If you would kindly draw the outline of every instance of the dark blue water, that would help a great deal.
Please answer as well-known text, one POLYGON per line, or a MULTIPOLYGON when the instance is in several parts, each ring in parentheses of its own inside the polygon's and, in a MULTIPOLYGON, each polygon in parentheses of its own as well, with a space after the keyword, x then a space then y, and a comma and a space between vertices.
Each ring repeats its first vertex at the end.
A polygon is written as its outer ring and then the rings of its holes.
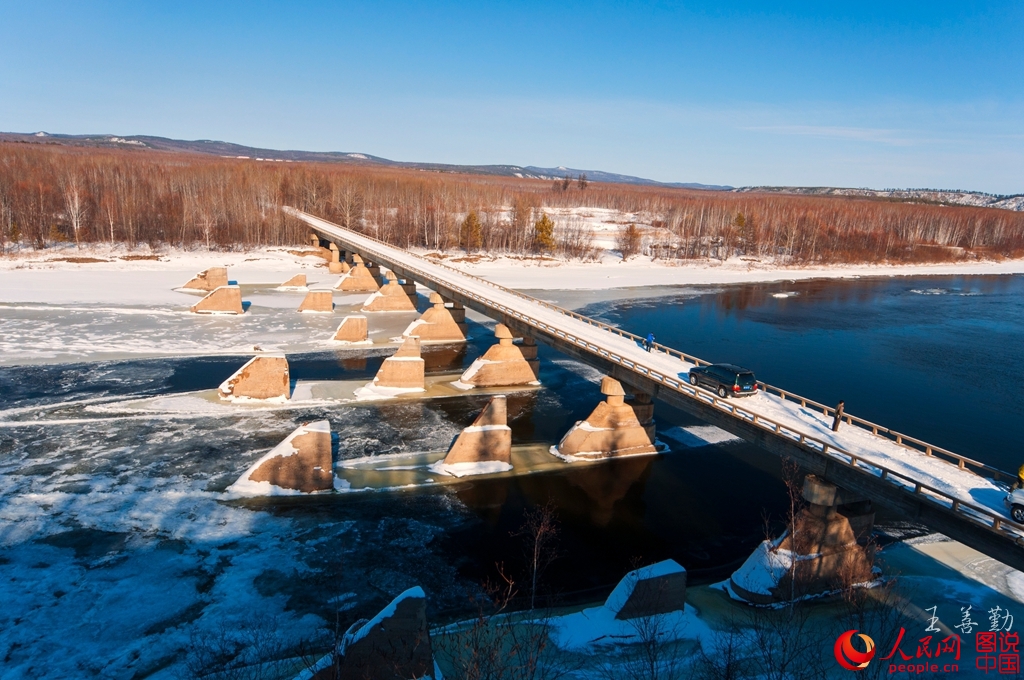
POLYGON ((654 333, 659 341, 710 361, 737 363, 754 370, 759 379, 829 405, 844 399, 847 412, 1004 469, 1016 471, 1024 459, 1024 277, 1018 276, 903 278, 745 285, 698 297, 690 295, 591 306, 583 311, 639 334, 654 333), (772 297, 782 292, 797 293, 785 298, 772 297))

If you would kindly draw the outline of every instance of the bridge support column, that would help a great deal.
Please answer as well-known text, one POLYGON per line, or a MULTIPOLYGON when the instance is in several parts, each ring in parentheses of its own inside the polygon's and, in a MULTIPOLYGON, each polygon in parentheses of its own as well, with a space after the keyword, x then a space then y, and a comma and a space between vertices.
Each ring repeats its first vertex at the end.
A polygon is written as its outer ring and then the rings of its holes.
POLYGON ((577 422, 563 438, 559 444, 551 450, 554 455, 570 461, 617 457, 656 453, 653 407, 649 396, 645 395, 627 404, 625 400, 625 391, 619 381, 606 376, 601 382, 601 391, 606 397, 584 421, 577 422))
POLYGON ((220 287, 229 285, 227 269, 222 267, 215 267, 203 271, 197 274, 181 287, 185 289, 197 290, 210 292, 215 290, 220 287))
POLYGON ((398 281, 394 273, 389 271, 387 275, 387 283, 378 291, 372 294, 364 303, 361 312, 401 312, 416 311, 415 303, 410 297, 403 286, 398 281))
POLYGON ((419 342, 417 338, 407 338, 397 352, 385 360, 373 381, 365 386, 356 390, 356 397, 362 399, 373 399, 411 392, 421 392, 425 390, 425 363, 421 356, 419 342))
POLYGON ((331 260, 329 263, 329 271, 333 274, 343 274, 347 272, 349 268, 342 260, 340 251, 336 243, 330 242, 329 247, 331 254, 331 260))
MULTIPOLYGON (((499 342, 487 350, 483 356, 474 361, 454 385, 460 388, 530 385, 540 384, 537 379, 539 366, 537 359, 527 359, 522 347, 514 345, 512 332, 504 324, 498 323, 495 330, 495 336, 499 342)), ((536 347, 532 348, 535 356, 536 347)))
POLYGON ((253 465, 232 485, 226 490, 248 496, 274 495, 282 491, 294 493, 312 493, 333 490, 334 480, 329 421, 324 420, 300 426, 283 441, 253 465))
POLYGON ((371 344, 368 339, 368 334, 367 317, 358 315, 349 315, 344 318, 338 328, 333 339, 336 341, 352 344, 371 344))
POLYGON ((511 460, 511 430, 507 424, 507 404, 505 395, 493 397, 470 426, 464 429, 452 445, 444 460, 431 466, 437 472, 458 477, 469 475, 494 473, 512 469, 511 460))
POLYGON ((245 314, 245 309, 241 294, 241 288, 237 285, 225 285, 215 289, 190 308, 191 313, 206 314, 245 314))
POLYGON ((456 322, 451 310, 446 307, 444 299, 437 293, 431 293, 429 300, 433 304, 402 333, 407 337, 417 337, 423 342, 465 342, 467 326, 464 322, 456 322))
POLYGON ((460 303, 452 301, 446 303, 446 307, 448 308, 453 319, 457 323, 465 323, 465 307, 460 303))
POLYGON ((379 284, 383 285, 385 281, 381 274, 381 270, 379 264, 370 261, 366 261, 365 265, 374 279, 379 284))
POLYGON ((310 290, 297 310, 301 313, 333 313, 334 309, 332 290, 310 290))
POLYGON ((291 396, 289 365, 285 355, 264 355, 256 356, 245 364, 219 386, 219 395, 221 399, 231 401, 264 400, 287 401, 291 396))
POLYGON ((362 259, 359 255, 353 254, 353 266, 350 271, 343 275, 335 286, 335 290, 350 292, 375 292, 379 289, 379 285, 371 272, 364 264, 362 259))
POLYGON ((802 495, 808 505, 797 513, 790 527, 776 545, 771 541, 764 541, 738 571, 732 575, 729 585, 735 598, 758 604, 788 601, 791 596, 800 597, 838 592, 850 587, 873 580, 874 549, 866 543, 874 518, 869 501, 843 504, 843 490, 812 475, 807 475, 804 481, 802 495))

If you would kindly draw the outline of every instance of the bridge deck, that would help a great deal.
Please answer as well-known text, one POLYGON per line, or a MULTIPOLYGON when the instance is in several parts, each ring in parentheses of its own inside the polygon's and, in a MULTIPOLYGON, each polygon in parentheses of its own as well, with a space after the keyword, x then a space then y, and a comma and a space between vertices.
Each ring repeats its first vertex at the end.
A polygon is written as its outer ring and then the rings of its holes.
MULTIPOLYGON (((320 235, 443 294, 459 296, 487 315, 536 331, 537 340, 555 340, 572 349, 572 354, 599 367, 613 365, 618 376, 637 386, 656 383, 657 396, 677 405, 695 401, 694 406, 714 409, 714 423, 749 440, 773 439, 825 459, 826 468, 840 466, 856 477, 870 477, 872 489, 884 485, 894 508, 909 508, 900 497, 912 498, 915 508, 926 506, 929 516, 941 516, 935 528, 991 554, 985 547, 994 539, 1015 546, 1012 560, 1003 554, 996 557, 1019 568, 1024 567, 1024 527, 1013 522, 1003 505, 1007 484, 1016 476, 847 414, 838 432, 832 432, 833 409, 761 382, 761 391, 752 397, 726 399, 687 384, 687 372, 695 365, 709 363, 660 344, 650 353, 643 350, 639 337, 338 226, 289 207, 289 213, 310 224, 320 235), (981 540, 959 525, 973 526, 987 535, 981 540)), ((915 509, 916 519, 923 519, 923 513, 915 509)))

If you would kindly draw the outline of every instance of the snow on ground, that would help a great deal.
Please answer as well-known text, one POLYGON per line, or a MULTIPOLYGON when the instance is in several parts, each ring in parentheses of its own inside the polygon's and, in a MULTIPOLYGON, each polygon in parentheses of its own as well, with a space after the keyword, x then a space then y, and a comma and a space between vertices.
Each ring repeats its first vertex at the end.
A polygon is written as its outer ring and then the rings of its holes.
POLYGON ((445 464, 442 460, 428 466, 430 470, 436 473, 456 477, 491 474, 509 471, 514 468, 511 464, 500 461, 488 461, 466 462, 450 464, 445 464))
MULTIPOLYGON (((297 273, 306 273, 311 286, 334 284, 338 277, 327 272, 320 257, 303 257, 282 249, 240 253, 170 251, 158 260, 115 260, 107 250, 72 251, 0 259, 0 364, 53 363, 189 355, 253 354, 256 350, 300 352, 339 348, 333 336, 344 312, 357 310, 367 295, 335 293, 336 314, 297 314, 305 292, 299 290, 278 290, 278 285, 297 273), (191 314, 188 310, 203 294, 178 288, 202 269, 227 265, 229 279, 240 282, 244 300, 250 304, 245 314, 235 316, 191 314), (82 264, 52 261, 57 256, 111 258, 106 262, 82 264)), ((385 343, 409 323, 414 314, 375 324, 375 341, 385 343)))
POLYGON ((0 303, 156 305, 189 305, 195 302, 194 294, 176 293, 175 289, 184 284, 197 273, 211 267, 227 267, 229 279, 243 284, 276 287, 296 274, 305 273, 309 279, 309 287, 319 284, 332 285, 339 277, 328 273, 324 260, 308 248, 269 248, 251 251, 187 251, 180 249, 153 252, 148 250, 128 251, 103 245, 93 245, 79 250, 72 247, 39 251, 26 250, 0 257, 0 303), (106 260, 101 262, 76 263, 65 260, 78 258, 106 260), (294 255, 291 250, 311 253, 307 256, 294 255), (155 257, 159 259, 119 259, 128 257, 155 257))
POLYGON ((711 285, 832 278, 858 278, 863 277, 1018 274, 1024 273, 1024 260, 1015 260, 915 265, 833 265, 826 267, 790 267, 742 258, 732 258, 726 261, 710 260, 693 261, 655 260, 645 256, 636 256, 626 261, 614 254, 606 254, 597 262, 567 261, 547 258, 483 257, 471 261, 458 257, 445 258, 442 262, 466 272, 508 287, 524 290, 596 290, 673 285, 711 285))
POLYGON ((738 437, 717 427, 709 425, 698 425, 700 426, 674 427, 658 432, 659 436, 668 438, 689 448, 694 448, 711 445, 743 441, 738 437))
POLYGON ((711 630, 701 619, 692 604, 682 610, 622 620, 617 618, 639 582, 686 571, 672 560, 665 560, 630 572, 621 579, 603 605, 542 621, 549 627, 549 635, 560 649, 569 650, 596 648, 641 642, 645 637, 657 639, 661 644, 683 639, 702 639, 710 636, 711 630))

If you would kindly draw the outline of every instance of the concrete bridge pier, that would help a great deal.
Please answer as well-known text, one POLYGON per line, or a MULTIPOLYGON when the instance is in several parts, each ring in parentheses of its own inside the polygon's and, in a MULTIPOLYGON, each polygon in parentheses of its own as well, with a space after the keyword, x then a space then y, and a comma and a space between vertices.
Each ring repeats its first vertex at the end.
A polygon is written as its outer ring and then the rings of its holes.
MULTIPOLYGON (((456 322, 451 310, 446 307, 444 299, 437 293, 431 293, 429 299, 432 304, 418 319, 410 324, 402 334, 406 337, 418 337, 421 341, 438 342, 465 342, 467 326, 465 322, 456 322)), ((464 319, 464 308, 461 315, 464 319)))
POLYGON ((465 323, 465 307, 461 304, 455 301, 446 300, 446 309, 447 307, 454 321, 461 324, 465 323))
POLYGON ((627 404, 625 390, 620 382, 610 377, 605 377, 601 384, 601 391, 606 397, 586 419, 575 424, 556 447, 552 447, 552 453, 566 460, 597 459, 656 453, 653 405, 649 396, 645 394, 627 404))
POLYGON ((349 271, 343 275, 336 285, 334 289, 346 292, 375 292, 379 289, 379 285, 371 270, 365 265, 361 257, 357 254, 353 254, 352 259, 353 265, 349 271))
POLYGON ((331 252, 331 260, 329 263, 329 271, 333 274, 345 274, 350 268, 342 259, 341 252, 338 247, 334 242, 329 242, 329 248, 331 252))
POLYGON ((380 285, 384 285, 386 282, 381 273, 380 265, 371 261, 365 261, 365 265, 373 279, 380 285))
POLYGON ((874 548, 869 541, 874 515, 870 502, 854 498, 840 488, 813 475, 806 475, 801 494, 807 505, 793 518, 792 525, 777 542, 765 540, 732 576, 729 585, 735 596, 754 604, 768 604, 788 601, 793 598, 835 593, 874 580, 874 548))
POLYGON ((505 324, 498 323, 495 330, 495 336, 498 340, 498 344, 494 345, 481 357, 474 361, 455 384, 459 388, 510 386, 538 384, 539 363, 536 358, 536 345, 530 345, 522 346, 514 345, 514 335, 505 324), (533 359, 526 359, 527 354, 532 354, 533 359))
POLYGON ((378 291, 374 293, 365 301, 361 311, 366 312, 390 312, 399 311, 403 312, 416 311, 415 300, 409 296, 405 287, 399 283, 396 275, 389 270, 386 275, 387 283, 378 291))

